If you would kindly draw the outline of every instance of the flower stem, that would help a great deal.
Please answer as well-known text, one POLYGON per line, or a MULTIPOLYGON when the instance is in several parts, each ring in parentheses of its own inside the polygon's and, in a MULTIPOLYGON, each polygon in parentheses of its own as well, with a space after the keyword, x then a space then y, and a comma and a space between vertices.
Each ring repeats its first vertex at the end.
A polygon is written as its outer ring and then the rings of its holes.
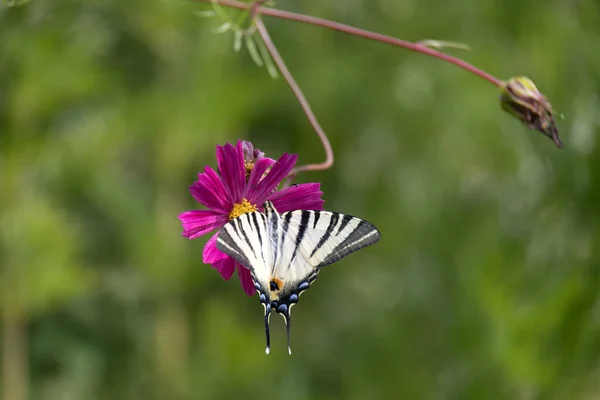
POLYGON ((322 142, 325 151, 326 157, 324 162, 316 164, 309 164, 297 167, 292 170, 288 176, 290 182, 297 173, 305 171, 312 171, 325 170, 331 167, 334 161, 334 157, 331 145, 326 135, 315 116, 306 98, 290 72, 271 39, 269 34, 259 15, 255 19, 255 26, 269 53, 272 58, 293 92, 301 106, 310 123, 322 142))
POLYGON ((257 7, 255 5, 234 0, 195 0, 206 2, 215 2, 223 6, 245 10, 251 10, 254 6, 254 12, 258 15, 263 15, 309 24, 319 26, 364 38, 403 48, 431 56, 453 64, 470 72, 488 81, 497 87, 501 87, 503 82, 497 78, 474 66, 462 60, 444 53, 428 47, 421 43, 414 43, 378 33, 369 31, 332 21, 306 15, 265 7, 257 7))

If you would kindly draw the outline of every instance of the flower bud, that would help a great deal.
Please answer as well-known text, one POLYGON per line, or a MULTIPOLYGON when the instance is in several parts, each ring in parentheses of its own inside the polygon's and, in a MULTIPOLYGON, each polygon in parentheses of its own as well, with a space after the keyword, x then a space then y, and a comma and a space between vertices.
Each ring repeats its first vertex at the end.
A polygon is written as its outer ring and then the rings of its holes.
POLYGON ((538 90, 533 82, 527 77, 522 76, 510 78, 501 88, 502 92, 500 99, 502 108, 524 123, 528 127, 542 133, 553 141, 557 147, 561 148, 563 144, 558 134, 558 130, 554 119, 552 107, 544 95, 538 90))
POLYGON ((264 157, 264 152, 260 151, 259 149, 255 149, 252 143, 247 141, 242 141, 242 144, 244 159, 246 163, 254 163, 258 160, 264 157))
POLYGON ((264 158, 264 152, 260 151, 259 149, 255 149, 252 143, 247 141, 242 141, 242 145, 244 161, 246 172, 246 178, 248 179, 254 166, 258 160, 264 158))

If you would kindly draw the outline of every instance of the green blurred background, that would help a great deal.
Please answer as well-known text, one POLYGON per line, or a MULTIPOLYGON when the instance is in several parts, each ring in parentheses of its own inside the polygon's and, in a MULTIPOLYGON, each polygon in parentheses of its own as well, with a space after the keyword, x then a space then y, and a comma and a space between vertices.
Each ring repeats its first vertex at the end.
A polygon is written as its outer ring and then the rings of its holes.
POLYGON ((447 50, 501 78, 527 74, 565 117, 559 124, 566 149, 562 150, 500 110, 497 88, 465 71, 432 58, 312 26, 264 18, 274 40, 331 139, 336 158, 334 169, 298 175, 297 182, 321 181, 327 209, 358 215, 374 223, 382 231, 382 241, 328 268, 294 311, 293 356, 287 356, 283 319, 272 317, 272 355, 264 355, 263 311, 256 297, 246 298, 236 277, 227 283, 200 258, 207 237, 191 241, 182 238, 178 213, 198 208, 187 189, 206 164, 215 167, 215 145, 246 138, 275 159, 283 152, 298 152, 301 163, 322 161, 323 150, 283 78, 274 80, 244 52, 233 52, 233 34, 213 34, 219 20, 198 18, 193 11, 211 9, 204 4, 173 0, 32 0, 23 6, 0 8, 0 254, 2 398, 6 400, 111 399, 438 399, 600 399, 600 169, 598 135, 600 131, 600 4, 595 0, 470 1, 360 0, 280 0, 278 7, 344 22, 410 40, 433 39, 467 42, 473 51, 447 50))

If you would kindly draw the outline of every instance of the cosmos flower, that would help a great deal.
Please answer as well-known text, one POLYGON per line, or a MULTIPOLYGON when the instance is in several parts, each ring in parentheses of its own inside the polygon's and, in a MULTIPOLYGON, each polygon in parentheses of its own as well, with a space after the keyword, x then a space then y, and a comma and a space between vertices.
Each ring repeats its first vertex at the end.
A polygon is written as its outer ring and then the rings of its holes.
MULTIPOLYGON (((322 210, 323 201, 319 183, 300 184, 281 190, 276 188, 295 166, 298 155, 284 153, 277 161, 266 157, 249 142, 238 141, 236 147, 228 143, 223 146, 217 146, 216 152, 218 172, 209 167, 205 167, 204 173, 198 173, 198 180, 190 186, 190 191, 195 200, 208 209, 187 211, 179 215, 184 229, 182 235, 190 239, 195 239, 223 226, 229 221, 245 213, 262 210, 262 204, 269 199, 280 213, 299 209, 312 210, 322 210)), ((225 280, 229 280, 237 268, 240 281, 244 290, 250 297, 255 291, 250 272, 246 267, 239 264, 232 258, 219 251, 216 247, 217 231, 207 242, 203 251, 203 262, 211 265, 222 275, 225 280)))

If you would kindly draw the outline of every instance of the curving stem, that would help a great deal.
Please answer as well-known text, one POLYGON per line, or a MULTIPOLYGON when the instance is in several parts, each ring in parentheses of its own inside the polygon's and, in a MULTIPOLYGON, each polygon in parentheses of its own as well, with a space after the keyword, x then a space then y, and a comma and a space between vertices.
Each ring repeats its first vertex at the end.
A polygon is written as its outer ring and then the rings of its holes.
POLYGON ((297 173, 305 171, 315 171, 328 169, 333 165, 334 159, 333 150, 325 132, 320 125, 311 108, 306 98, 290 72, 271 39, 269 34, 260 16, 255 16, 255 26, 270 55, 293 92, 313 128, 319 137, 324 147, 326 158, 324 162, 320 163, 303 165, 293 169, 288 176, 289 182, 297 173))

